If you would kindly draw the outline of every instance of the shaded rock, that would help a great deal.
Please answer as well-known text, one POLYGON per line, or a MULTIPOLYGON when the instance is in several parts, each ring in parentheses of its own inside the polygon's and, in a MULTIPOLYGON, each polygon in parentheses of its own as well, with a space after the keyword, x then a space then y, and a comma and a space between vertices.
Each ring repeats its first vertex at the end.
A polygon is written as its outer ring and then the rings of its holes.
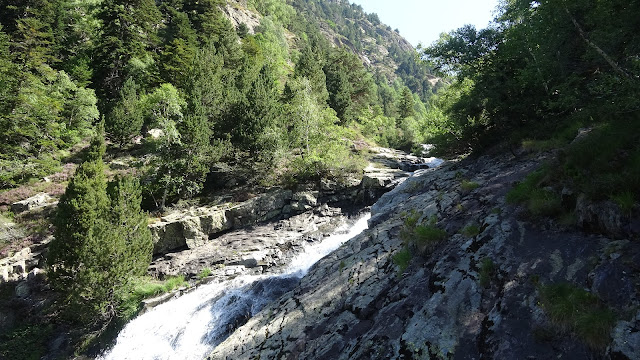
POLYGON ((605 262, 593 270, 593 276, 592 291, 599 296, 602 300, 619 307, 625 307, 630 304, 635 296, 635 288, 633 283, 627 273, 628 269, 621 265, 619 260, 609 262, 605 262))
POLYGON ((31 290, 29 284, 25 281, 21 281, 16 285, 15 290, 15 296, 19 298, 25 298, 29 296, 31 292, 31 290))
POLYGON ((619 321, 613 331, 612 336, 613 340, 610 349, 610 358, 623 360, 624 359, 632 360, 633 359, 640 359, 640 312, 634 318, 629 321, 619 321))
POLYGON ((587 230, 595 232, 602 233, 618 238, 624 236, 623 225, 623 216, 618 206, 609 201, 599 202, 595 203, 588 200, 586 195, 582 194, 577 197, 575 210, 577 218, 577 224, 587 230))

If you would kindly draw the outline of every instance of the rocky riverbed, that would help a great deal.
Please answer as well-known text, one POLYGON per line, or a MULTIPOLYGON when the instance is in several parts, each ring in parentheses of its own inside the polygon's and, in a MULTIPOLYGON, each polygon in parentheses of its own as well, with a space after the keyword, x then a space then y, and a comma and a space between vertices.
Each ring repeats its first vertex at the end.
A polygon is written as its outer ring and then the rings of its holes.
POLYGON ((554 221, 530 218, 524 210, 505 202, 505 194, 517 182, 548 159, 547 155, 514 157, 503 155, 449 163, 436 170, 422 170, 382 197, 372 208, 370 228, 316 264, 297 287, 269 305, 232 334, 210 354, 209 359, 545 359, 640 358, 640 315, 637 311, 640 304, 640 246, 631 239, 614 240, 603 235, 585 234, 580 228, 558 226, 554 221), (584 340, 585 336, 551 318, 541 299, 541 289, 548 285, 566 284, 589 293, 588 299, 596 299, 600 307, 615 315, 611 333, 604 333, 599 347, 584 340), (414 256, 403 272, 392 258, 406 246, 400 233, 406 229, 406 216, 418 213, 420 222, 428 223, 446 231, 446 239, 424 254, 414 256))

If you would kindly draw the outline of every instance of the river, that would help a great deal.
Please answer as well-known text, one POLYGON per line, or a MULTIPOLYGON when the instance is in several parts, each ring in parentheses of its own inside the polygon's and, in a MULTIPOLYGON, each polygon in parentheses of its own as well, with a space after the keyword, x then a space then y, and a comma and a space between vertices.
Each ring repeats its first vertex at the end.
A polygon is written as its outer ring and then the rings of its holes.
POLYGON ((265 275, 242 275, 230 280, 203 285, 191 292, 156 307, 132 320, 119 334, 115 346, 97 359, 106 360, 118 360, 133 359, 137 360, 192 359, 202 359, 227 337, 233 331, 262 309, 267 304, 295 287, 313 264, 336 249, 342 244, 367 229, 367 221, 371 216, 367 213, 356 220, 342 226, 320 241, 309 245, 298 255, 289 264, 281 273, 265 275))

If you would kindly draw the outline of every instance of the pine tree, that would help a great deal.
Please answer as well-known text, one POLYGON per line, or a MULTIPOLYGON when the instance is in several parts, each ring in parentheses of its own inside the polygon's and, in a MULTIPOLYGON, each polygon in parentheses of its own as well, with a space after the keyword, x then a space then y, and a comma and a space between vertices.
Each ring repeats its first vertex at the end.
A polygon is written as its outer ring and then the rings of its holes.
POLYGON ((144 68, 150 65, 144 61, 149 59, 148 49, 155 45, 157 41, 155 28, 160 21, 161 15, 153 0, 106 0, 102 2, 102 8, 98 16, 103 25, 100 38, 98 42, 98 52, 95 59, 95 66, 94 81, 97 87, 103 113, 112 106, 112 102, 116 100, 124 83, 130 76, 134 76, 137 83, 142 84, 148 76, 140 73, 154 69, 138 69, 135 73, 131 67, 133 59, 137 59, 136 66, 144 68))
POLYGON ((250 84, 245 99, 236 105, 235 114, 236 123, 233 128, 232 135, 235 142, 241 148, 250 152, 252 156, 260 155, 269 157, 268 150, 273 150, 277 144, 277 140, 267 135, 275 125, 276 121, 279 116, 280 108, 276 91, 275 82, 269 66, 265 65, 250 84))
POLYGON ((106 192, 107 185, 102 158, 104 151, 104 142, 98 134, 90 146, 87 158, 77 169, 58 205, 57 214, 54 220, 55 230, 54 238, 49 247, 48 263, 50 268, 49 278, 54 289, 66 294, 66 303, 81 305, 86 298, 84 284, 78 281, 79 274, 86 270, 85 257, 90 250, 87 245, 94 242, 96 237, 102 236, 102 230, 96 226, 97 222, 106 218, 109 212, 109 199, 106 192))
POLYGON ((401 94, 398 105, 398 110, 400 118, 404 119, 415 115, 413 94, 412 94, 408 87, 404 87, 401 94))
POLYGON ((326 76, 322 69, 323 65, 323 61, 321 57, 321 53, 315 52, 311 46, 308 43, 303 49, 295 68, 294 76, 298 78, 306 77, 309 81, 314 94, 319 101, 326 102, 329 97, 326 82, 326 76))
POLYGON ((110 139, 118 144, 122 147, 131 141, 132 138, 139 134, 143 124, 143 111, 138 93, 138 87, 133 79, 129 78, 124 84, 120 92, 120 99, 108 115, 106 119, 106 127, 110 139))
POLYGON ((85 160, 78 168, 60 201, 54 223, 56 227, 54 240, 50 243, 48 259, 49 279, 54 289, 62 294, 67 315, 72 319, 84 322, 99 319, 108 320, 117 314, 118 298, 128 291, 131 277, 143 274, 150 261, 152 248, 151 237, 144 214, 140 210, 140 189, 136 181, 129 178, 119 179, 108 188, 104 171, 104 164, 102 158, 105 149, 103 132, 99 131, 98 135, 93 140, 85 160))

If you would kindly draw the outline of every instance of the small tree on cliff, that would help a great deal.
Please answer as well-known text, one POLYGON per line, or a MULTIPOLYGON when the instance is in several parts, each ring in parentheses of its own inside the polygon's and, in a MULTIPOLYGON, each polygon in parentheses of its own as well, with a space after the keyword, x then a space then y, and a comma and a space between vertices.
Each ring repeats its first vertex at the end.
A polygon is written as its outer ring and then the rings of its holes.
POLYGON ((56 228, 55 237, 50 246, 48 259, 49 278, 54 289, 62 293, 65 307, 70 310, 66 312, 72 319, 82 321, 96 320, 100 316, 106 321, 114 316, 119 292, 128 291, 130 277, 137 275, 141 275, 149 264, 151 253, 151 237, 146 224, 146 218, 140 210, 140 190, 136 182, 130 179, 119 179, 109 186, 110 190, 108 195, 103 159, 104 149, 103 131, 99 131, 90 148, 85 161, 78 168, 60 201, 55 222, 56 228))

